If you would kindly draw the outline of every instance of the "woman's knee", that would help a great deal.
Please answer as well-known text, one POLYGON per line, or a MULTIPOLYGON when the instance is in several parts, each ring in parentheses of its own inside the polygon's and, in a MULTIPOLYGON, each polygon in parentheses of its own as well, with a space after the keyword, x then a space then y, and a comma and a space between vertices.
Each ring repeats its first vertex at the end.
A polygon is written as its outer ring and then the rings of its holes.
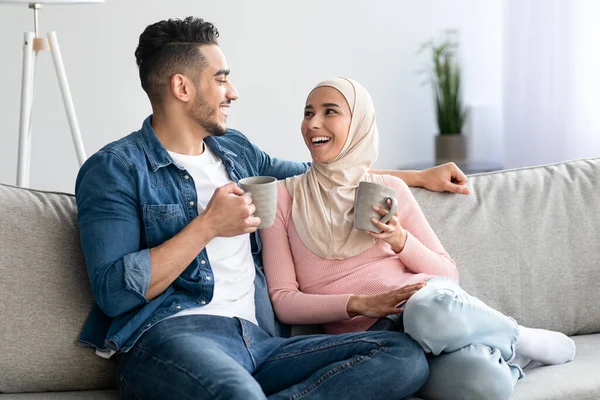
POLYGON ((472 345, 457 351, 432 358, 430 362, 430 378, 422 390, 423 397, 433 400, 505 400, 509 398, 513 391, 516 380, 515 376, 502 357, 499 350, 493 350, 486 346, 480 345, 472 345))
POLYGON ((451 288, 444 287, 438 288, 430 288, 424 287, 405 303, 403 320, 405 332, 420 344, 426 352, 431 352, 436 355, 447 349, 448 345, 458 338, 464 337, 467 332, 463 332, 464 325, 455 321, 453 316, 462 304, 460 293, 451 288))

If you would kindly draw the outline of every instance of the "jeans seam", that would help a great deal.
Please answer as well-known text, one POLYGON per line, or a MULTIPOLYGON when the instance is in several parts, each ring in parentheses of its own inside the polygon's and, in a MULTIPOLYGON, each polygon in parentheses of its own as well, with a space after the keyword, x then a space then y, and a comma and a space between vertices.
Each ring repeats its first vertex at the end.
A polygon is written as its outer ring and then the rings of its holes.
POLYGON ((133 350, 147 355, 158 362, 168 365, 182 372, 191 378, 205 390, 210 394, 212 398, 217 398, 216 394, 210 390, 201 382, 194 376, 189 372, 186 369, 182 368, 175 364, 157 357, 151 353, 138 346, 138 348, 133 350))
POLYGON ((373 357, 373 355, 379 351, 385 351, 385 347, 380 344, 380 348, 371 350, 367 355, 357 357, 352 360, 338 366, 328 371, 321 376, 314 382, 302 391, 290 397, 291 400, 299 399, 309 394, 316 389, 323 383, 328 379, 337 373, 342 371, 353 366, 366 359, 373 357))
POLYGON ((133 394, 137 400, 142 400, 142 397, 137 394, 137 393, 129 383, 125 377, 122 373, 119 373, 119 377, 122 385, 123 383, 132 394, 133 392, 133 394))
POLYGON ((250 359, 252 362, 253 370, 256 370, 257 366, 257 360, 256 360, 254 355, 250 348, 250 346, 251 342, 246 342, 246 331, 244 323, 241 318, 237 317, 233 318, 235 319, 237 323, 240 328, 241 338, 242 338, 244 342, 244 346, 248 355, 249 355, 250 359))
POLYGON ((279 354, 275 356, 267 358, 263 363, 263 364, 271 361, 275 361, 287 358, 322 350, 325 349, 348 344, 359 342, 367 342, 375 344, 381 348, 385 347, 383 342, 377 340, 360 338, 362 339, 354 339, 346 341, 342 341, 318 346, 307 349, 299 350, 294 352, 288 353, 279 354))

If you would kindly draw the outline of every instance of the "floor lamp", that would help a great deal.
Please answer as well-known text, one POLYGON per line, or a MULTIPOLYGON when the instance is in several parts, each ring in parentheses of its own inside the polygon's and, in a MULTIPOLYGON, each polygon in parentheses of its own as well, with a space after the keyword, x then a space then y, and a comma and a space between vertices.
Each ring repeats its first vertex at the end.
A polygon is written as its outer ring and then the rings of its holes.
POLYGON ((38 53, 44 51, 51 51, 53 58, 54 64, 71 132, 76 154, 80 167, 85 161, 86 157, 78 122, 56 33, 52 31, 45 37, 39 37, 38 26, 38 12, 45 5, 68 5, 90 3, 103 3, 105 0, 44 0, 40 1, 20 0, 0 0, 0 3, 15 3, 26 4, 33 11, 35 32, 25 32, 24 39, 22 73, 21 96, 17 172, 17 185, 23 187, 29 187, 30 169, 31 129, 31 120, 35 81, 35 72, 38 53))

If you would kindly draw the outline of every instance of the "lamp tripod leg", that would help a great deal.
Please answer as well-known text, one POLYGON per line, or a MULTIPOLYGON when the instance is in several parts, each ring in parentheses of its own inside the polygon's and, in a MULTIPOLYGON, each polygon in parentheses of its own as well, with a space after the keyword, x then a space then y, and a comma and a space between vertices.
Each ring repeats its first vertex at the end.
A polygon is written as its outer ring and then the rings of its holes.
POLYGON ((85 162, 86 156, 78 122, 66 73, 57 37, 55 32, 50 32, 48 35, 55 68, 63 99, 63 101, 69 124, 76 153, 80 167, 85 162))
POLYGON ((26 32, 24 38, 21 95, 19 136, 19 145, 17 167, 17 185, 23 187, 29 186, 30 169, 31 123, 31 116, 33 96, 33 90, 35 66, 33 43, 35 37, 33 32, 26 32))

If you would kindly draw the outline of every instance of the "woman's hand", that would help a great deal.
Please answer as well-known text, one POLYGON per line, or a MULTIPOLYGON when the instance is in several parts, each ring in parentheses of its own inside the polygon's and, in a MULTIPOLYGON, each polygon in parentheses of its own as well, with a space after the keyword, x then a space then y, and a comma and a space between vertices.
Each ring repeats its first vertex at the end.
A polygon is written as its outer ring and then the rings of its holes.
MULTIPOLYGON (((373 218, 371 222, 383 231, 379 234, 368 231, 365 232, 375 239, 380 239, 389 244, 396 253, 400 253, 403 249, 407 238, 407 232, 400 224, 397 213, 386 223, 383 223, 379 220, 373 218)), ((375 211, 382 217, 388 214, 389 211, 374 205, 373 210, 375 211)), ((391 208, 391 202, 389 199, 387 205, 391 208)))
POLYGON ((396 308, 397 305, 407 300, 420 289, 424 287, 427 283, 423 282, 410 285, 377 295, 365 296, 356 295, 351 297, 347 306, 347 313, 352 318, 359 315, 374 318, 378 318, 393 314, 397 314, 403 312, 403 308, 396 308))

